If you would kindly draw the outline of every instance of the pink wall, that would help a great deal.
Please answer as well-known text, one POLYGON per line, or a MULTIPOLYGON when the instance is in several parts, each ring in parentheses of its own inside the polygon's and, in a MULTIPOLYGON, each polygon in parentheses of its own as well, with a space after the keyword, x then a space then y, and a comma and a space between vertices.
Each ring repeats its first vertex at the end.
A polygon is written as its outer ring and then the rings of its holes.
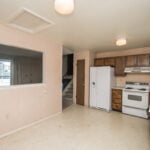
POLYGON ((28 34, 14 29, 8 28, 0 24, 0 43, 5 44, 12 45, 25 48, 36 50, 44 52, 44 84, 25 85, 15 86, 2 88, 0 86, 0 135, 1 135, 31 123, 56 113, 62 111, 62 98, 61 85, 62 63, 62 46, 59 44, 55 44, 51 41, 43 38, 36 35, 28 34))
MULTIPOLYGON (((104 52, 100 53, 96 53, 95 58, 111 57, 122 56, 132 55, 141 54, 146 54, 150 53, 150 47, 143 47, 145 48, 130 49, 126 50, 112 51, 104 52)), ((127 74, 127 76, 123 77, 116 77, 117 85, 118 86, 125 86, 125 82, 127 81, 142 82, 149 82, 150 84, 150 74, 127 74)))
POLYGON ((145 54, 150 53, 150 47, 146 47, 142 48, 138 48, 134 49, 122 50, 110 51, 98 53, 96 53, 95 57, 97 58, 110 57, 123 56, 132 55, 141 54, 145 54))
POLYGON ((124 77, 116 77, 117 86, 123 86, 124 88, 126 81, 137 82, 145 82, 150 83, 150 74, 128 74, 124 77))

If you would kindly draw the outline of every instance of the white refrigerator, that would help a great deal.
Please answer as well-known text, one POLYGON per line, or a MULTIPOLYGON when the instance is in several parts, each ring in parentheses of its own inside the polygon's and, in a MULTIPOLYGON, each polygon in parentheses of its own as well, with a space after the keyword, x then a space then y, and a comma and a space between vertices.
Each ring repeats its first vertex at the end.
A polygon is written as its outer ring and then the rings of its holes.
POLYGON ((90 70, 90 107, 98 108, 103 109, 107 110, 105 111, 110 111, 111 109, 111 105, 112 97, 111 99, 112 91, 112 87, 115 86, 114 68, 108 66, 106 67, 91 67, 90 70))

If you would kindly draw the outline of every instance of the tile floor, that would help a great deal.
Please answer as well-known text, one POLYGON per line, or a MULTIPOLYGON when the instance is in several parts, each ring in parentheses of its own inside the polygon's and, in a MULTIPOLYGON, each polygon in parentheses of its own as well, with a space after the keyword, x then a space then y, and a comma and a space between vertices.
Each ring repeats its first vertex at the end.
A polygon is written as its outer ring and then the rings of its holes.
POLYGON ((104 111, 100 110, 92 109, 76 105, 73 105, 68 108, 64 110, 62 114, 60 114, 41 123, 16 133, 10 136, 0 139, 0 150, 150 150, 150 121, 140 118, 130 116, 115 112, 108 113, 104 111))

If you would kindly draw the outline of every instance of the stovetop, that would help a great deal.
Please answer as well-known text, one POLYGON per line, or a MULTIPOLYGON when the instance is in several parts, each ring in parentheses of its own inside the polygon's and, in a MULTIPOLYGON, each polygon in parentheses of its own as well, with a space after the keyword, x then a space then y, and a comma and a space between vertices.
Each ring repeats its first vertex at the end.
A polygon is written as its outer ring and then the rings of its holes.
POLYGON ((150 90, 150 84, 148 83, 132 82, 126 82, 126 86, 125 86, 124 90, 131 91, 144 92, 149 92, 150 90))
POLYGON ((137 90, 145 91, 148 89, 145 88, 142 88, 140 89, 137 90))

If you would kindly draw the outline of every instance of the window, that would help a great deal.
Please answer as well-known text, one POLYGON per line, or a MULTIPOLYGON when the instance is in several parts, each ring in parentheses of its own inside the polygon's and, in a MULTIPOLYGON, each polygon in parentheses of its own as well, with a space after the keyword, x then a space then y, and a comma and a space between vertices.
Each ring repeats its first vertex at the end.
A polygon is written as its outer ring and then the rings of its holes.
POLYGON ((11 60, 4 59, 0 59, 0 86, 6 86, 11 85, 11 60))
POLYGON ((138 101, 142 101, 142 96, 132 95, 128 95, 128 99, 131 100, 138 101))

